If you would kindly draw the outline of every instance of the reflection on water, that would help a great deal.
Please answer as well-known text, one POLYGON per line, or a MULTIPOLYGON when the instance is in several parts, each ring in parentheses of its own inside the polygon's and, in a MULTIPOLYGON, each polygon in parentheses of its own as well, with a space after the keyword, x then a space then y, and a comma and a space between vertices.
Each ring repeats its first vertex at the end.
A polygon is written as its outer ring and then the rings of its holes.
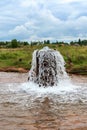
MULTIPOLYGON (((80 82, 80 84, 78 79, 77 77, 78 82, 76 83, 80 86, 65 86, 61 86, 62 88, 52 88, 37 88, 37 86, 33 86, 32 84, 27 83, 27 74, 7 73, 0 73, 0 130, 72 130, 87 130, 87 83, 85 79, 85 83, 80 82), (14 83, 13 81, 14 78, 14 83), (22 79, 24 80, 19 80, 22 79)), ((76 77, 75 80, 73 81, 76 81, 76 77)), ((84 82, 84 78, 83 81, 84 82)))

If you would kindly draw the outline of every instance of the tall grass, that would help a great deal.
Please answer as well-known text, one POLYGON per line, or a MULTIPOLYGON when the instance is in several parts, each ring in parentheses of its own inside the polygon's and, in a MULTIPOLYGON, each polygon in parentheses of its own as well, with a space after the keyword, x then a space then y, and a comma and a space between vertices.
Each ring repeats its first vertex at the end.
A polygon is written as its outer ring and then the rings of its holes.
MULTIPOLYGON (((33 46, 35 45, 31 46, 29 44, 29 46, 21 48, 13 49, 0 49, 0 68, 5 67, 11 67, 13 66, 18 67, 22 67, 26 69, 30 69, 31 66, 32 54, 34 50, 43 48, 46 45, 37 45, 33 46)), ((52 44, 47 45, 51 48, 58 50, 63 56, 65 60, 66 64, 66 68, 69 69, 87 69, 87 46, 70 46, 68 45, 64 46, 60 46, 53 44, 52 44)))

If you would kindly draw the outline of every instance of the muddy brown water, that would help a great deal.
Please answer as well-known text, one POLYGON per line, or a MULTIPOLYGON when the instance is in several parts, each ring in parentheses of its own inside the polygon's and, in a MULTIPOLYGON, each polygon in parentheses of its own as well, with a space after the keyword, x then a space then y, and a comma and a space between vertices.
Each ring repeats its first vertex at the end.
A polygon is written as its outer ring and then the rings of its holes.
POLYGON ((0 130, 87 130, 87 98, 86 94, 87 90, 87 77, 85 76, 80 76, 72 75, 70 76, 73 83, 74 83, 82 85, 83 89, 82 90, 78 92, 73 94, 73 92, 68 93, 64 94, 55 94, 45 95, 42 99, 41 95, 39 96, 35 96, 38 94, 34 93, 30 93, 19 91, 21 89, 18 89, 21 85, 22 83, 27 82, 28 73, 22 73, 24 74, 16 73, 10 73, 0 72, 0 130), (12 91, 9 91, 9 87, 10 89, 12 91), (67 98, 68 95, 68 100, 67 98), (76 97, 75 99, 73 98, 76 97))

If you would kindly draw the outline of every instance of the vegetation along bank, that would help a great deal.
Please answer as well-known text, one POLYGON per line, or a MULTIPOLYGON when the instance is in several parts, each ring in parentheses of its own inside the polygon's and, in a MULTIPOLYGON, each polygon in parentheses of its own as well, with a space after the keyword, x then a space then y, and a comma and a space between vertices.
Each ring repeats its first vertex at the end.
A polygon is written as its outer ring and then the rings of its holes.
POLYGON ((80 39, 76 42, 70 42, 70 44, 62 42, 59 42, 57 41, 51 44, 49 40, 43 42, 37 41, 39 42, 31 42, 30 44, 27 42, 22 42, 18 41, 15 39, 14 39, 10 42, 0 42, 0 71, 17 72, 28 72, 31 67, 32 54, 34 50, 43 48, 45 46, 49 46, 50 48, 58 50, 63 56, 66 63, 65 67, 67 72, 75 74, 82 74, 87 75, 87 42, 86 40, 82 41, 80 39))

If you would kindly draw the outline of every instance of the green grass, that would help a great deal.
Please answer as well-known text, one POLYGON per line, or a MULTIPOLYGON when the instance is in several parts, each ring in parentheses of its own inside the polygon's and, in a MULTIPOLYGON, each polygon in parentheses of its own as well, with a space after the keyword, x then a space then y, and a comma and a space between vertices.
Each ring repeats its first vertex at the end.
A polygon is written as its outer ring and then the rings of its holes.
MULTIPOLYGON (((37 45, 35 46, 29 46, 21 48, 13 49, 0 49, 0 68, 10 67, 14 67, 12 66, 19 68, 17 67, 22 67, 26 69, 30 69, 31 65, 30 63, 32 59, 32 54, 34 50, 43 48, 44 45, 37 45)), ((69 71, 74 71, 79 70, 77 71, 81 70, 85 72, 83 73, 87 73, 86 71, 87 69, 87 46, 59 46, 54 44, 54 45, 52 44, 47 45, 51 48, 58 50, 63 56, 65 60, 66 64, 66 69, 71 70, 69 71)))

